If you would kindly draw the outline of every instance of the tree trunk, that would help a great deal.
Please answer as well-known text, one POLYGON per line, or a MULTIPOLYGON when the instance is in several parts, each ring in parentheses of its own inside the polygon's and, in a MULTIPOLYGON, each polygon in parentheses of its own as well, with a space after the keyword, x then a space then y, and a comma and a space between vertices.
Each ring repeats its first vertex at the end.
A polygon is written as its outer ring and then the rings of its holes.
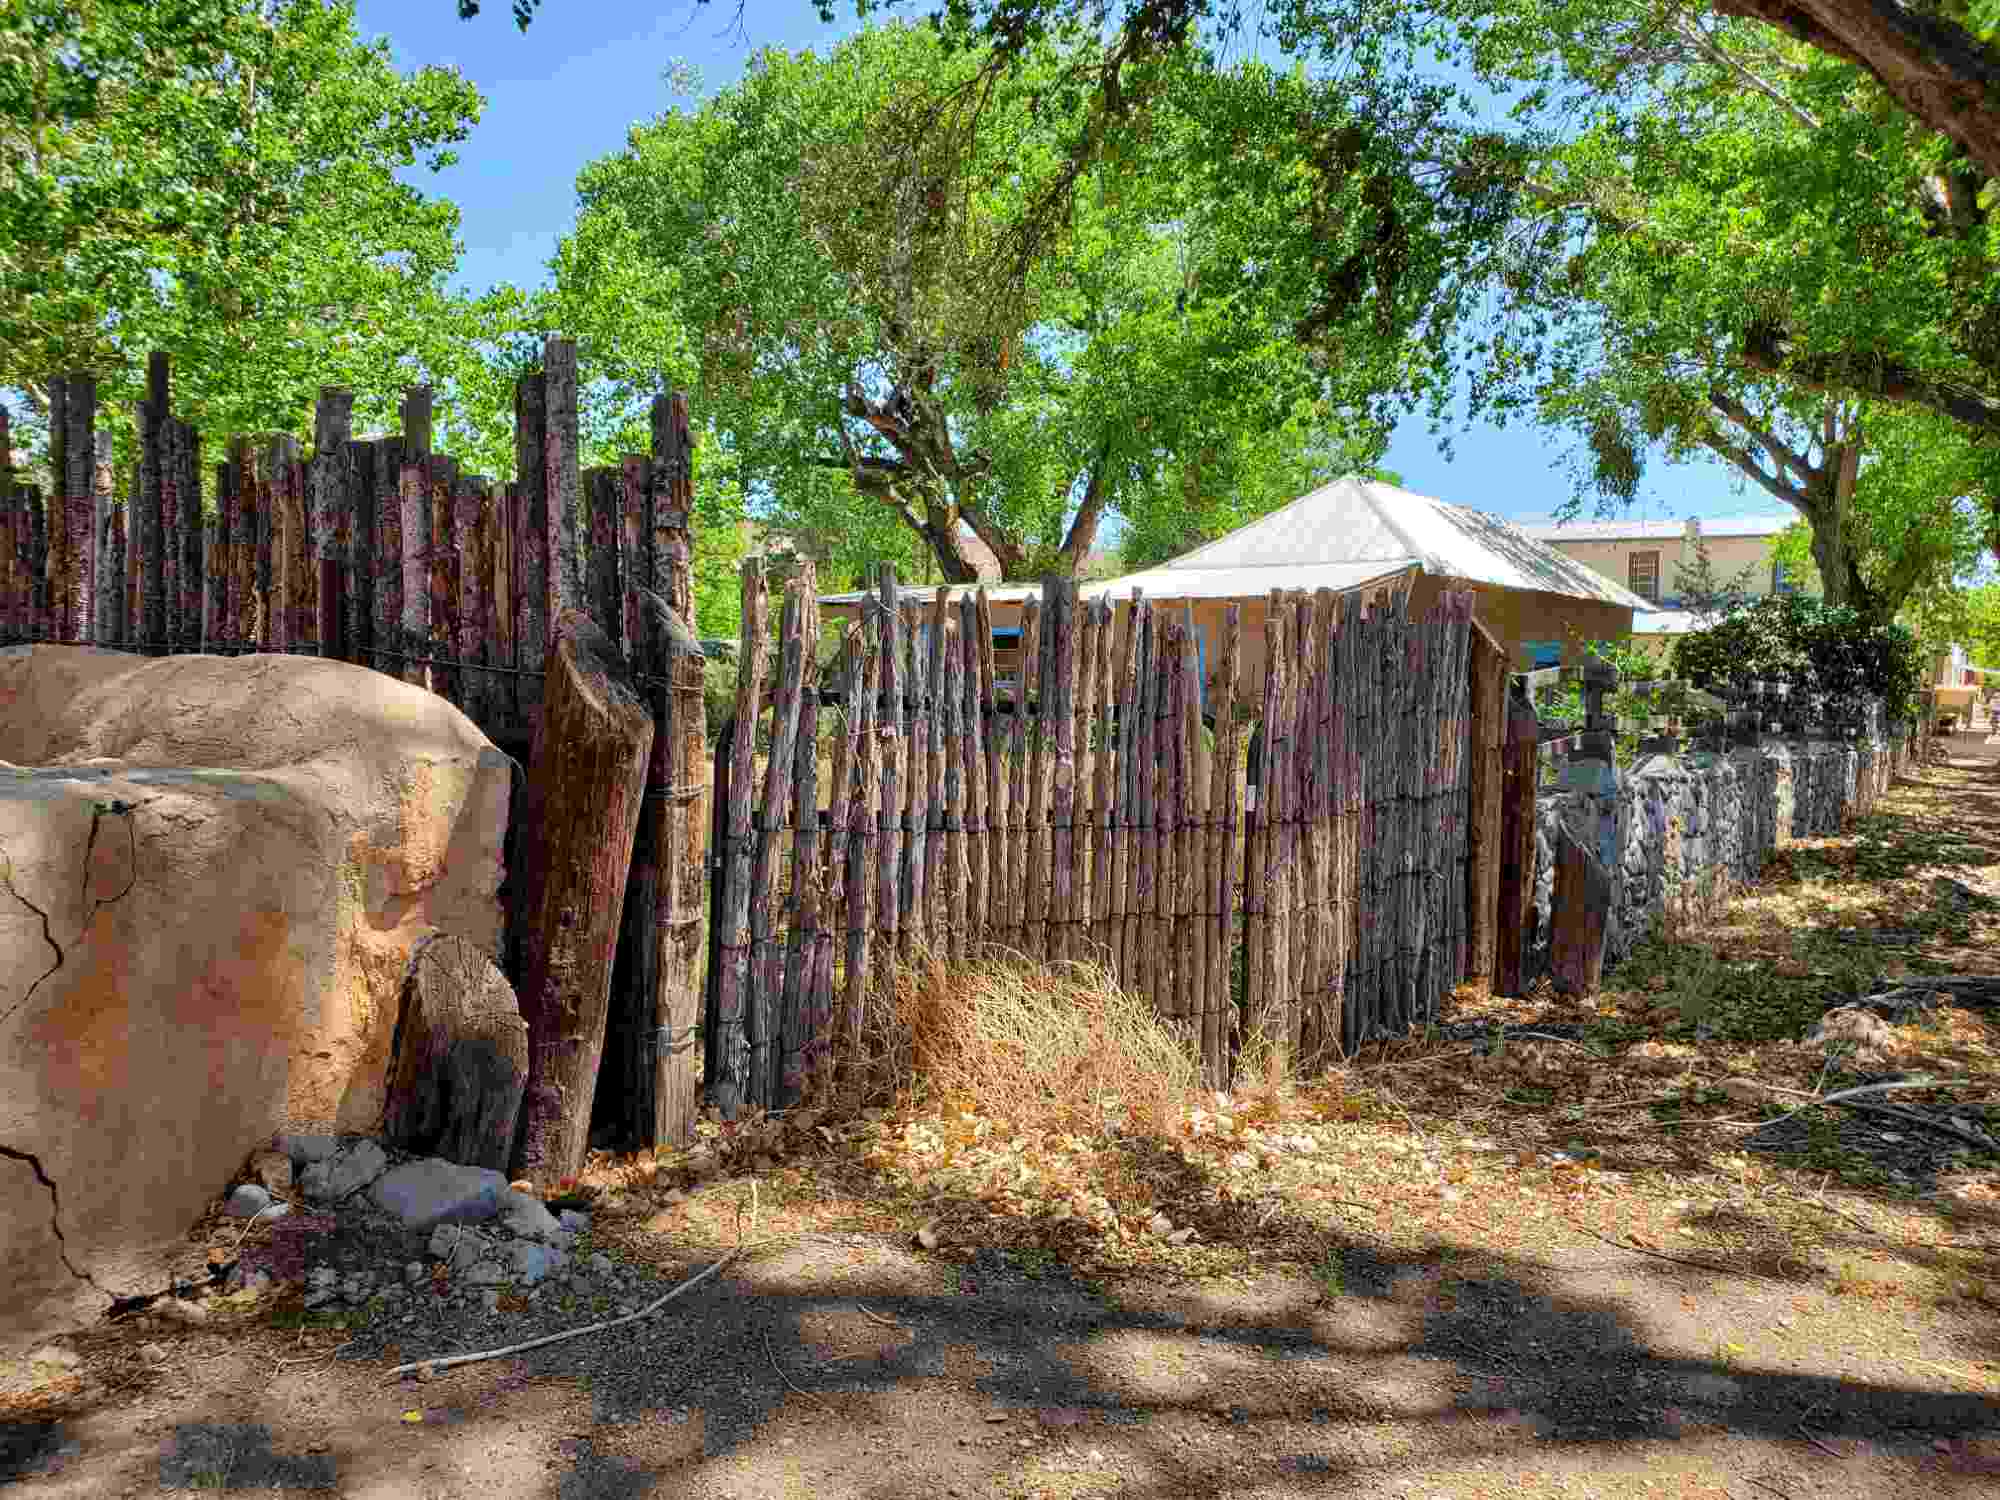
POLYGON ((1077 576, 1094 543, 1111 496, 1109 474, 1112 458, 1112 444, 1107 441, 1103 446, 1092 469, 1083 500, 1058 552, 1058 566, 1069 577, 1077 576))
POLYGON ((512 1170, 542 1184, 579 1171, 584 1160, 595 1080, 603 1048, 615 947, 654 729, 650 715, 627 680, 607 635, 582 612, 567 608, 560 614, 546 671, 527 779, 515 926, 520 966, 518 993, 529 1032, 529 1073, 512 1170))
POLYGON ((465 939, 440 934, 425 941, 413 954, 402 990, 383 1123, 384 1138, 400 1149, 474 1166, 506 1170, 528 1069, 528 1031, 511 986, 490 958, 465 939))

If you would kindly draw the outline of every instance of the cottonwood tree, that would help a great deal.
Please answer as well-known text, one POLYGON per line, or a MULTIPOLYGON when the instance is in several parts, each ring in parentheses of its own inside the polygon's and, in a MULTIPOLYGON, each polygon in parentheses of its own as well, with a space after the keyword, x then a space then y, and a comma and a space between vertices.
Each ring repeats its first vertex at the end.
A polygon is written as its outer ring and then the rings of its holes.
POLYGON ((1540 29, 1482 41, 1483 67, 1537 88, 1522 107, 1545 124, 1570 105, 1588 106, 1584 119, 1519 159, 1520 213, 1493 266, 1498 316, 1472 364, 1473 408, 1503 416, 1524 411, 1577 437, 1583 486, 1614 502, 1631 496, 1648 453, 1710 453, 1795 510, 1812 528, 1812 552, 1828 598, 1887 619, 1911 592, 1963 565, 1966 506, 1991 505, 1999 451, 1981 416, 1980 386, 2000 372, 1987 330, 1999 317, 1985 231, 1957 227, 1949 210, 1953 147, 1885 107, 1856 71, 1794 46, 1751 50, 1743 27, 1654 38, 1643 68, 1614 75, 1586 31, 1573 35, 1574 57, 1551 45, 1547 14, 1534 11, 1540 29))
POLYGON ((1162 497, 1154 475, 1247 434, 1303 425, 1315 438, 1378 454, 1393 396, 1419 385, 1440 339, 1427 286, 1449 261, 1450 216, 1475 217, 1464 196, 1425 191, 1381 127, 1351 117, 1336 86, 1264 70, 1175 67, 1155 82, 1150 128, 1106 144, 1103 163, 1075 176, 1070 144, 1096 106, 1067 87, 1071 58, 1058 45, 1008 71, 977 50, 953 50, 926 28, 891 26, 865 31, 822 57, 761 53, 740 85, 633 130, 626 150, 585 169, 578 227, 557 258, 558 298, 616 380, 678 348, 695 365, 702 404, 779 521, 836 533, 887 516, 935 556, 947 582, 974 578, 961 527, 985 542, 1010 577, 1077 569, 1107 517, 1162 497))
MULTIPOLYGON (((1990 177, 2000 175, 2000 13, 1990 0, 1941 0, 1917 7, 1897 0, 1671 0, 1639 6, 1595 0, 1540 6, 1575 17, 1614 15, 1638 19, 1653 34, 1702 26, 1705 18, 1746 18, 1764 30, 1861 69, 1911 118, 1952 141, 1990 177)), ((1100 30, 1111 25, 1132 42, 1132 55, 1209 40, 1259 35, 1290 42, 1331 37, 1347 40, 1368 28, 1367 6, 1347 0, 1122 0, 911 0, 951 34, 976 34, 1005 54, 1018 51, 1045 37, 1051 28, 1083 19, 1100 30)), ((1468 14, 1499 32, 1518 19, 1504 7, 1487 3, 1474 8, 1444 5, 1417 13, 1458 19, 1468 14)), ((512 0, 512 17, 526 31, 542 0, 512 0)), ((851 0, 858 16, 899 9, 898 0, 851 0)), ((818 0, 821 19, 829 21, 850 8, 839 0, 818 0)), ((748 0, 720 0, 742 26, 748 0)), ((480 0, 456 0, 461 19, 479 15, 480 0)))
POLYGON ((107 404, 140 397, 148 350, 176 353, 175 410, 215 440, 228 433, 299 429, 321 382, 354 386, 361 423, 387 419, 403 384, 450 370, 474 314, 444 286, 456 259, 457 209, 398 181, 396 171, 419 161, 441 169, 480 116, 480 95, 454 71, 430 68, 399 74, 384 44, 359 40, 351 4, 308 0, 15 0, 0 9, 0 383, 42 407, 44 378, 76 368, 94 371, 107 404))

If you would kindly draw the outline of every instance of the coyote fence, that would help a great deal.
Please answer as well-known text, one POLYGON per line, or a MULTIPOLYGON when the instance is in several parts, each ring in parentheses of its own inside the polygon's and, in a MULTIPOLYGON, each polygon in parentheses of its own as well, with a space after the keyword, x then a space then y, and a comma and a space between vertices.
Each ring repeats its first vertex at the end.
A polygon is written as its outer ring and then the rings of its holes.
POLYGON ((742 663, 734 724, 717 747, 713 845, 718 855, 705 1033, 707 1090, 723 1109, 788 1107, 829 1080, 834 1057, 860 1057, 867 1011, 892 966, 921 946, 953 958, 997 955, 1098 962, 1190 1037, 1210 1082, 1222 1087, 1244 1042, 1260 1035, 1283 1063, 1315 1064, 1428 1017, 1469 968, 1472 597, 1448 593, 1428 619, 1409 619, 1407 592, 1369 608, 1357 595, 1274 593, 1266 633, 1270 667, 1254 699, 1242 680, 1239 611, 1231 606, 1209 682, 1203 683, 1186 619, 1145 599, 1082 601, 1074 581, 1049 579, 1022 617, 1023 691, 1012 701, 996 695, 989 610, 984 590, 907 607, 890 572, 827 664, 815 660, 819 626, 810 568, 785 588, 773 652, 766 585, 754 565, 744 570, 742 663), (1245 776, 1246 731, 1263 726, 1256 780, 1245 776))
MULTIPOLYGON (((612 1029, 603 1067, 623 1075, 611 1106, 659 1091, 661 1141, 686 1137, 694 1121, 693 1039, 703 871, 701 666, 692 635, 691 437, 685 396, 658 396, 651 405, 652 454, 580 471, 575 344, 551 336, 542 367, 516 381, 516 482, 495 483, 432 449, 432 391, 411 386, 401 405, 399 434, 355 439, 349 390, 321 388, 310 454, 291 436, 233 439, 207 474, 196 428, 172 415, 169 357, 154 352, 136 414, 139 456, 134 492, 119 498, 93 377, 78 373, 49 381, 52 498, 15 479, 6 408, 0 405, 0 643, 88 644, 147 655, 293 653, 365 665, 443 695, 521 764, 534 745, 546 659, 564 611, 586 612, 622 656, 660 726, 647 775, 649 876, 635 857, 631 887, 658 912, 629 914, 619 945, 612 1029), (666 1025, 655 1025, 653 984, 689 988, 666 1025), (659 641, 646 596, 660 596, 678 627, 659 641)), ((518 983, 523 945, 538 936, 511 930, 502 963, 518 983)), ((509 832, 509 868, 522 820, 524 776, 517 776, 509 832)))

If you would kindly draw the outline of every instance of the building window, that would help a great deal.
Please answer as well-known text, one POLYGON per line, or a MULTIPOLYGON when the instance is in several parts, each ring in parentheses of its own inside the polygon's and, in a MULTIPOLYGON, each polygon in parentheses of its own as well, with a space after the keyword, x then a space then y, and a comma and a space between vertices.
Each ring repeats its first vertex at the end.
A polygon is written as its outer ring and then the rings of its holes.
POLYGON ((1660 595, 1660 553, 1656 551, 1631 553, 1629 563, 1629 589, 1651 603, 1658 604, 1660 595))

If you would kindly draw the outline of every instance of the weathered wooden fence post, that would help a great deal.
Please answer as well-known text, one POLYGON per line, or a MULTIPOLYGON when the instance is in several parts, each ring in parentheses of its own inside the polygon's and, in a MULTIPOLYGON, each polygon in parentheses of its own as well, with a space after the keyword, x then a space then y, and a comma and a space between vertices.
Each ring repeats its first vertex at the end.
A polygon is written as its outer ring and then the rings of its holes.
POLYGON ((1467 892, 1467 979, 1485 979, 1499 993, 1496 965, 1502 850, 1503 757, 1506 741, 1506 652, 1475 619, 1470 625, 1469 676, 1470 742, 1467 892))
POLYGON ((1526 966, 1533 906, 1535 870, 1535 810, 1539 753, 1539 722, 1528 694, 1510 680, 1506 696, 1506 722, 1502 769, 1498 893, 1496 905, 1494 991, 1504 995, 1519 995, 1526 989, 1526 966))
POLYGON ((520 1005, 529 1029, 529 1074, 515 1147, 515 1171, 543 1184, 581 1170, 602 1050, 616 942, 654 725, 601 630, 580 610, 559 615, 528 772, 515 929, 521 966, 520 1005))
POLYGON ((9 410, 0 403, 0 641, 9 641, 27 632, 18 615, 17 591, 20 574, 16 543, 17 507, 13 474, 9 410))
POLYGON ((1577 839, 1566 826, 1558 833, 1555 878, 1552 895, 1551 956, 1554 983, 1565 994, 1587 995, 1595 991, 1601 979, 1619 850, 1620 794, 1614 752, 1613 723, 1603 701, 1618 680, 1614 669, 1594 656, 1587 656, 1582 666, 1586 719, 1565 779, 1593 837, 1587 842, 1577 839))

